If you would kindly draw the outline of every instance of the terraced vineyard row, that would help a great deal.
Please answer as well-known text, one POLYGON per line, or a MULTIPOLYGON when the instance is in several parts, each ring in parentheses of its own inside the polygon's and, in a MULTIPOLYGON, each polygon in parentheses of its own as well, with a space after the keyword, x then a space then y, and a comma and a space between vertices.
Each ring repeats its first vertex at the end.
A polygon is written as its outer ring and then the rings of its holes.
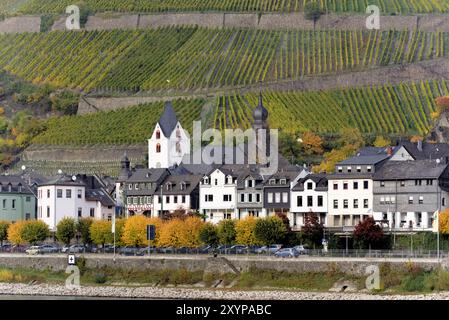
MULTIPOLYGON (((114 11, 123 12, 153 12, 172 11, 176 12, 189 11, 222 11, 245 12, 286 12, 303 11, 304 5, 308 0, 284 0, 280 1, 266 0, 154 0, 150 1, 146 0, 84 0, 83 2, 91 11, 96 12, 114 11)), ((334 0, 318 0, 324 10, 336 12, 365 12, 366 7, 370 4, 377 5, 381 8, 381 11, 387 14, 394 13, 416 13, 447 12, 449 8, 448 2, 444 0, 334 0)), ((28 13, 62 13, 68 5, 74 4, 72 0, 27 0, 25 4, 21 7, 21 12, 28 13)))
MULTIPOLYGON (((270 113, 270 126, 289 132, 308 130, 321 133, 335 133, 346 127, 358 127, 363 133, 425 134, 431 125, 431 113, 435 111, 434 99, 439 96, 449 94, 449 81, 428 81, 430 82, 406 83, 396 86, 387 85, 378 87, 325 91, 303 92, 264 92, 264 104, 270 113)), ((130 144, 146 142, 163 109, 163 103, 154 103, 128 108, 80 116, 68 116, 49 120, 45 131, 34 139, 33 144, 54 145, 130 144)), ((258 94, 250 94, 244 95, 233 94, 217 98, 215 110, 212 116, 212 126, 222 130, 226 128, 250 128, 252 121, 252 108, 257 105, 258 94)), ((193 120, 200 120, 201 110, 205 102, 199 99, 174 101, 174 107, 179 119, 187 130, 191 132, 193 120)))
POLYGON ((222 29, 218 30, 190 27, 169 27, 155 30, 58 32, 31 34, 7 35, 0 36, 0 67, 27 80, 37 83, 48 83, 58 87, 78 88, 88 91, 95 89, 110 91, 133 90, 157 91, 171 89, 185 90, 190 89, 242 86, 259 82, 298 78, 307 75, 336 72, 382 65, 408 63, 445 56, 449 52, 446 48, 449 43, 447 33, 432 33, 400 31, 369 32, 355 31, 274 31, 239 29, 222 29))
POLYGON ((26 0, 3 0, 1 1, 0 2, 0 15, 7 15, 15 12, 24 4, 26 0))
MULTIPOLYGON (((128 108, 105 112, 100 112, 82 116, 68 116, 50 119, 47 123, 47 130, 33 140, 34 144, 59 145, 76 145, 81 146, 95 144, 104 144, 115 145, 145 142, 149 137, 157 121, 160 117, 163 111, 163 103, 151 103, 128 108)), ((173 101, 173 105, 179 120, 187 130, 191 133, 193 121, 199 119, 204 101, 200 99, 192 100, 177 100, 173 101)))
MULTIPOLYGON (((324 133, 334 133, 345 127, 356 127, 367 133, 426 134, 432 124, 430 115, 436 108, 434 101, 435 97, 448 94, 448 81, 431 81, 416 83, 406 83, 396 86, 387 85, 378 87, 325 91, 305 92, 264 92, 264 104, 270 113, 270 127, 275 128, 281 128, 285 131, 292 132, 307 130, 324 133)), ((255 93, 243 96, 235 94, 218 98, 214 118, 213 126, 218 129, 233 128, 247 129, 252 121, 251 106, 256 106, 258 97, 255 93)))

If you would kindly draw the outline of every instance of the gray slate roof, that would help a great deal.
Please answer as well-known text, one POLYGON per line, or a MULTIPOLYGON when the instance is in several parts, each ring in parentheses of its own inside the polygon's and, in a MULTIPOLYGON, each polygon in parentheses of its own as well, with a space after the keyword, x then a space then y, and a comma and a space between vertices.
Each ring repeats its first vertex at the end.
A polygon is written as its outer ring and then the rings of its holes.
POLYGON ((159 182, 160 180, 165 178, 165 175, 170 174, 168 170, 164 168, 156 168, 152 169, 137 169, 133 172, 131 176, 127 181, 128 183, 139 182, 159 182))
POLYGON ((32 195, 33 193, 30 189, 26 182, 19 176, 11 175, 7 175, 9 176, 2 175, 0 178, 1 189, 1 193, 9 193, 9 190, 8 185, 11 185, 11 192, 13 193, 30 194, 32 195), (19 185, 23 186, 22 187, 21 192, 19 192, 19 185))
POLYGON ((415 161, 390 161, 384 164, 374 175, 374 180, 400 180, 423 179, 435 179, 440 177, 448 165, 442 161, 439 165, 435 160, 417 160, 415 161))
MULTIPOLYGON (((163 195, 188 195, 192 193, 198 186, 203 176, 201 175, 173 175, 175 176, 170 176, 164 181, 163 185, 163 189, 162 191, 163 195), (171 183, 172 189, 167 191, 167 185, 171 183), (185 189, 181 191, 181 185, 183 182, 185 185, 185 189)), ((160 192, 160 185, 158 188, 158 195, 160 192)))
POLYGON ((357 155, 337 163, 337 166, 342 165, 374 165, 379 163, 385 160, 389 157, 387 154, 378 154, 374 155, 361 155, 357 156, 357 155))
POLYGON ((291 189, 294 191, 302 191, 306 190, 304 184, 309 180, 311 180, 316 183, 316 186, 315 191, 327 191, 328 189, 328 180, 325 174, 311 174, 299 180, 297 184, 291 189))
POLYGON ((87 201, 98 201, 104 206, 115 206, 115 202, 114 201, 108 193, 103 189, 86 189, 85 196, 87 201))
POLYGON ((414 143, 407 141, 400 143, 412 156, 415 160, 423 160, 427 159, 428 160, 440 158, 440 159, 449 156, 449 145, 442 143, 436 143, 434 144, 422 142, 422 150, 418 150, 418 143, 414 143))
POLYGON ((171 102, 166 102, 164 112, 159 120, 159 124, 163 133, 165 137, 170 137, 171 134, 175 128, 178 122, 178 120, 174 110, 171 102))

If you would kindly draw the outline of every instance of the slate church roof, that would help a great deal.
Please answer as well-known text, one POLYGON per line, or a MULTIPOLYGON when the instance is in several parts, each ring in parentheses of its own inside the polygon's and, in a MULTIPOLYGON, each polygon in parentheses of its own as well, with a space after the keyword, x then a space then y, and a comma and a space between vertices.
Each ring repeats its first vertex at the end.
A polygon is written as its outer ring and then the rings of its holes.
POLYGON ((171 102, 166 102, 164 112, 158 122, 161 129, 165 137, 170 137, 171 134, 175 128, 178 122, 178 120, 174 110, 171 102))

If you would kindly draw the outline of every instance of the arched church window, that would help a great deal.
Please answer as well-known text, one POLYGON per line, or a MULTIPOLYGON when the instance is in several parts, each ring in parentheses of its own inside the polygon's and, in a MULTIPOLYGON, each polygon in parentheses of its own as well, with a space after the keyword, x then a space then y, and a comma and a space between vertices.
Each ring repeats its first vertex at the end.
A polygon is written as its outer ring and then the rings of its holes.
POLYGON ((161 151, 161 145, 158 143, 156 146, 156 153, 160 153, 161 151))
POLYGON ((181 153, 181 146, 180 142, 176 142, 176 151, 177 153, 181 153))
POLYGON ((176 131, 176 136, 177 138, 181 138, 181 132, 178 126, 178 129, 176 131))
POLYGON ((161 135, 160 130, 157 130, 156 133, 156 139, 158 139, 158 141, 161 137, 161 135))

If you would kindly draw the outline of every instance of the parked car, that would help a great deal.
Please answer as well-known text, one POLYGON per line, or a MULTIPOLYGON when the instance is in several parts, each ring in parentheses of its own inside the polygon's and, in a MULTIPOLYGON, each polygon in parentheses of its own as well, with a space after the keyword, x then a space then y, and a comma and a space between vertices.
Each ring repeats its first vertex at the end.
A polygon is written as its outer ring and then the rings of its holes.
POLYGON ((229 254, 242 254, 247 253, 248 247, 244 245, 234 245, 226 252, 229 254))
POLYGON ((39 252, 40 254, 53 253, 58 253, 60 250, 57 246, 49 244, 45 244, 40 246, 39 247, 39 252))
POLYGON ((26 253, 30 255, 38 255, 40 252, 40 247, 38 246, 32 246, 25 250, 26 253))
POLYGON ((1 247, 0 252, 11 252, 12 245, 10 244, 3 244, 1 247))
POLYGON ((282 248, 282 245, 281 245, 275 244, 277 245, 264 246, 260 248, 255 250, 255 253, 258 254, 273 254, 278 251, 278 250, 282 248))
POLYGON ((14 253, 22 253, 27 252, 25 251, 29 248, 28 246, 20 245, 14 245, 9 249, 11 250, 8 252, 14 253))
POLYGON ((300 254, 296 249, 292 248, 283 248, 274 253, 275 258, 276 257, 283 258, 289 258, 298 257, 300 254))
POLYGON ((208 254, 212 253, 212 252, 214 248, 210 245, 207 245, 200 247, 194 250, 196 253, 203 254, 208 254))
POLYGON ((216 250, 217 253, 224 254, 228 253, 228 250, 232 247, 229 245, 221 245, 217 247, 216 250))
POLYGON ((79 244, 73 244, 75 245, 65 246, 61 249, 62 254, 63 253, 82 253, 86 251, 86 249, 83 245, 79 244))
POLYGON ((301 245, 297 245, 299 246, 295 246, 294 249, 299 252, 300 255, 308 255, 309 253, 309 248, 308 250, 307 246, 301 245))
MULTIPOLYGON (((109 253, 113 253, 114 251, 114 245, 110 245, 108 244, 106 245, 102 248, 98 249, 98 252, 109 253)), ((116 246, 115 248, 115 252, 118 253, 119 253, 120 249, 121 248, 116 246)))
POLYGON ((120 253, 121 255, 130 256, 128 255, 135 256, 143 256, 145 253, 145 248, 134 247, 130 246, 127 246, 120 249, 120 253))

